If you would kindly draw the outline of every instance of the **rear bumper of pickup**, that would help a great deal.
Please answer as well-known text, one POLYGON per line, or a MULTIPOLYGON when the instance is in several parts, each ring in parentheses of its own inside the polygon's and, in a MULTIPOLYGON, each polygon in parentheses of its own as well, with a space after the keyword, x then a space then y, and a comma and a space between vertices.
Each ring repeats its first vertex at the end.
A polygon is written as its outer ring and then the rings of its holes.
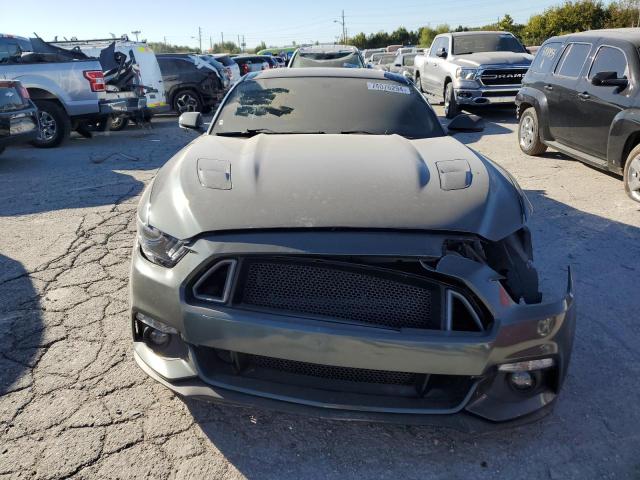
POLYGON ((101 115, 124 114, 130 114, 140 112, 147 107, 147 102, 145 97, 139 97, 135 95, 124 93, 109 93, 108 97, 99 101, 99 110, 101 115))

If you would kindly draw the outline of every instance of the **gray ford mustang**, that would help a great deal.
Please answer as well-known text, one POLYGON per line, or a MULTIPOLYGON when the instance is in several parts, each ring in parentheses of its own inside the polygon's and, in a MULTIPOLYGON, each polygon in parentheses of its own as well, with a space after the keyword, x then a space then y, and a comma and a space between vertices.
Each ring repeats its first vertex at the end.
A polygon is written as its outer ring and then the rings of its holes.
MULTIPOLYGON (((135 359, 145 372, 182 396, 286 410, 336 418, 457 425, 535 419, 550 410, 566 375, 576 325, 570 270, 567 290, 552 302, 541 297, 527 222, 530 204, 513 178, 498 166, 446 134, 432 108, 407 80, 398 75, 365 69, 279 69, 247 75, 228 93, 207 131, 164 164, 143 195, 138 210, 138 232, 131 269, 131 313, 135 359)), ((201 129, 202 118, 195 112, 181 116, 181 127, 201 129)), ((477 128, 477 118, 459 116, 448 128, 477 128)))

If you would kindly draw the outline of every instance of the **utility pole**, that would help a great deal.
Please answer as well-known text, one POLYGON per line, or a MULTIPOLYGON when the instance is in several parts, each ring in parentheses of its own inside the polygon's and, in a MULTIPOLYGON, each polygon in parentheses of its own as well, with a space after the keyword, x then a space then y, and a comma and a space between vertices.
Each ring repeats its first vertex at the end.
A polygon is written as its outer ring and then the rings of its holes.
POLYGON ((167 43, 166 36, 163 37, 165 49, 167 47, 167 43))
POLYGON ((243 34, 242 39, 242 51, 245 52, 246 43, 245 42, 245 37, 243 34))
POLYGON ((141 32, 140 30, 138 30, 130 32, 136 36, 136 42, 138 41, 138 37, 141 32))
POLYGON ((224 34, 225 33, 221 32, 221 47, 223 51, 224 49, 224 34))
POLYGON ((240 36, 238 33, 237 37, 238 43, 238 48, 241 49, 241 45, 240 36))
POLYGON ((213 45, 212 36, 210 36, 210 51, 213 52, 213 45))
POLYGON ((341 20, 334 20, 334 23, 339 23, 342 27, 342 34, 341 43, 345 44, 347 40, 346 37, 346 28, 344 10, 342 10, 341 20))
POLYGON ((200 27, 198 27, 198 32, 199 46, 199 50, 201 54, 202 52, 202 28, 200 27))

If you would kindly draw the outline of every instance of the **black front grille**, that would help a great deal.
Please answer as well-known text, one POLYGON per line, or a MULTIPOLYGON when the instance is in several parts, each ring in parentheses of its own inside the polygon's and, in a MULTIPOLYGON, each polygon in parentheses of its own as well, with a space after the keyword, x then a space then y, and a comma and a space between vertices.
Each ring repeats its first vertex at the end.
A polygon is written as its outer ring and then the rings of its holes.
POLYGON ((483 83, 488 86, 509 85, 520 85, 528 69, 526 68, 522 68, 518 69, 489 69, 483 71, 480 77, 483 83))
POLYGON ((441 324, 440 313, 440 285, 396 272, 384 272, 374 268, 321 261, 299 260, 285 260, 245 259, 242 263, 235 303, 248 308, 293 313, 300 315, 327 317, 377 326, 395 328, 439 329, 441 324))
POLYGON ((294 374, 327 379, 363 383, 395 385, 414 385, 419 375, 414 373, 375 370, 332 366, 254 355, 246 355, 250 365, 294 374))

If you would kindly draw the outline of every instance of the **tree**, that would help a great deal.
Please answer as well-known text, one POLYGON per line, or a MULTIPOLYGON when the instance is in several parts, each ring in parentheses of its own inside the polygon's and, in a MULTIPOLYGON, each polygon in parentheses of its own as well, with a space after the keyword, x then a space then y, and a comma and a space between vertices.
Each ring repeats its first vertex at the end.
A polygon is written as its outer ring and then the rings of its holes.
POLYGON ((605 21, 605 28, 640 27, 640 6, 637 0, 621 0, 616 2, 612 2, 607 9, 607 17, 605 21))
POLYGON ((267 49, 267 46, 265 42, 264 41, 260 41, 262 42, 256 46, 253 52, 257 54, 259 51, 267 49))
POLYGON ((210 51, 213 53, 240 53, 241 51, 240 47, 236 43, 232 42, 225 42, 223 43, 215 43, 210 51))
POLYGON ((441 24, 434 29, 430 27, 423 27, 420 30, 420 34, 418 42, 419 46, 424 47, 430 47, 431 44, 436 36, 443 33, 447 33, 451 31, 450 25, 446 24, 441 24))
POLYGON ((160 42, 149 42, 147 45, 156 53, 188 53, 194 52, 198 49, 193 47, 187 46, 183 46, 167 44, 160 42))

